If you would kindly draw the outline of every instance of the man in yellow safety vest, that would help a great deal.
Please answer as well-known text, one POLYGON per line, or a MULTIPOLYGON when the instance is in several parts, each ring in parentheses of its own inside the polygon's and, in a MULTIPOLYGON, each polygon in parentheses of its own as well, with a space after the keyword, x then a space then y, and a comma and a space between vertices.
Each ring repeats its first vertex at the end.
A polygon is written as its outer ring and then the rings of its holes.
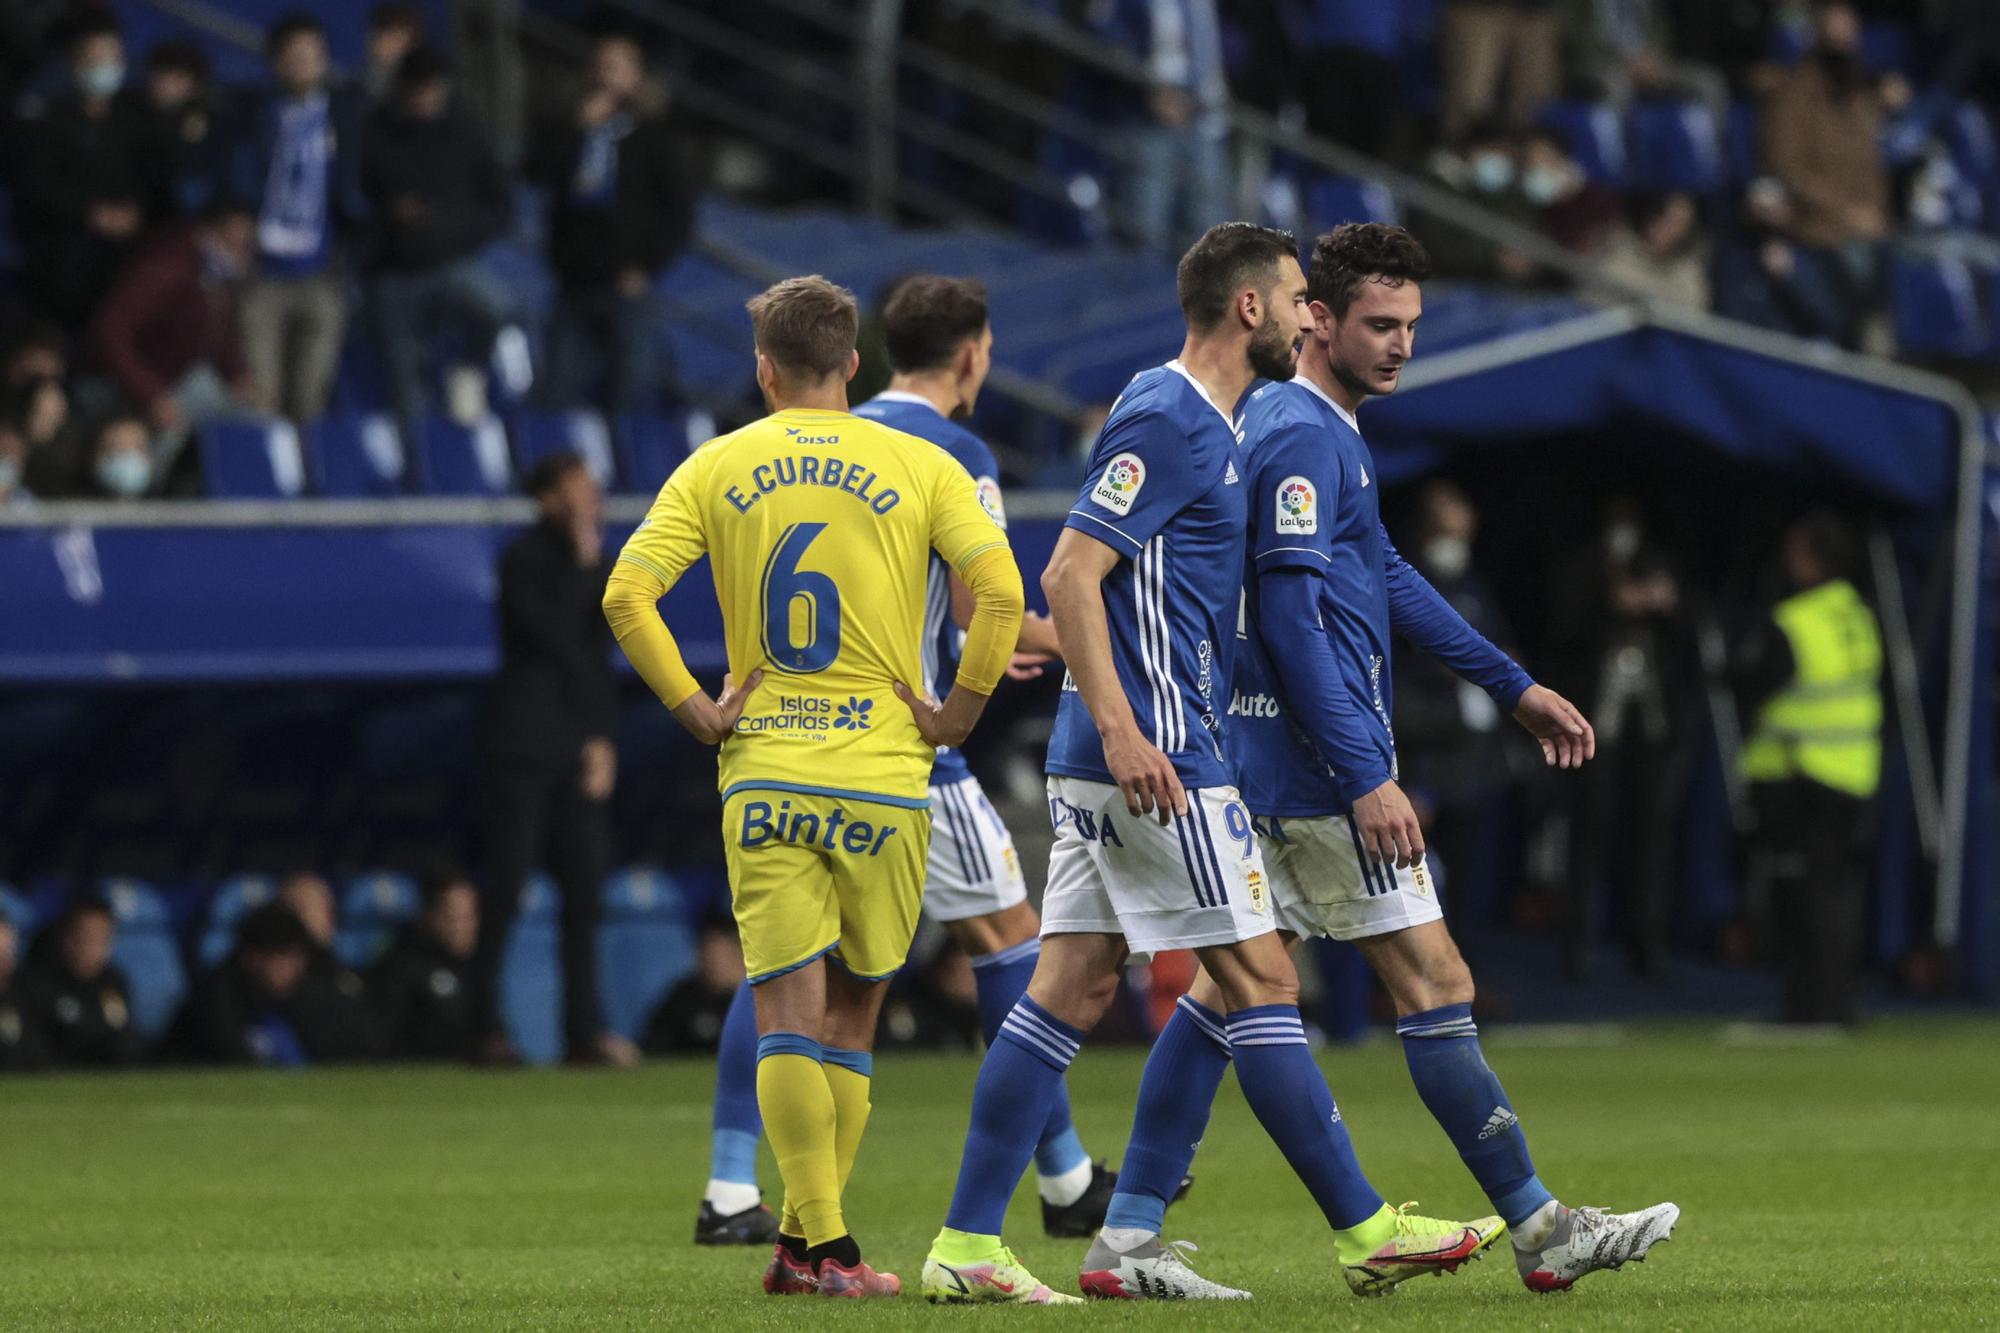
POLYGON ((1784 986, 1783 1014, 1790 1022, 1853 1022, 1863 949, 1862 936, 1874 797, 1880 782, 1883 642, 1876 616, 1846 576, 1854 546, 1851 532, 1841 518, 1819 511, 1794 522, 1783 540, 1783 562, 1792 588, 1745 646, 1736 663, 1743 714, 1755 719, 1740 759, 1756 816, 1755 861, 1769 885, 1784 986))

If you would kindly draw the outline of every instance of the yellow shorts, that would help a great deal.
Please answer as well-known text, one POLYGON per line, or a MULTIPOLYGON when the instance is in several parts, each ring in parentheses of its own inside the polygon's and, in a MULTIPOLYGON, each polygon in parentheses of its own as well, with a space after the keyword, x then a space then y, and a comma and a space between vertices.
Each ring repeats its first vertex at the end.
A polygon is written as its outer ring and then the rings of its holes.
POLYGON ((867 979, 887 978, 905 962, 921 908, 931 824, 929 810, 914 803, 908 808, 858 794, 833 795, 736 785, 723 802, 723 838, 732 897, 748 977, 753 985, 829 954, 849 973, 867 979))

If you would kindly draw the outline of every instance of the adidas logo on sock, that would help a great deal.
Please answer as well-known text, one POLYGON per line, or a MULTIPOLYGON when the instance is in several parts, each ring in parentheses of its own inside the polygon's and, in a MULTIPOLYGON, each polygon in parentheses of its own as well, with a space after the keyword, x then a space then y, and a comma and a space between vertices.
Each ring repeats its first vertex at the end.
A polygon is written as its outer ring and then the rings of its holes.
POLYGON ((1477 1136, 1482 1142, 1518 1125, 1518 1117, 1509 1109, 1503 1106, 1496 1106, 1488 1121, 1477 1136))

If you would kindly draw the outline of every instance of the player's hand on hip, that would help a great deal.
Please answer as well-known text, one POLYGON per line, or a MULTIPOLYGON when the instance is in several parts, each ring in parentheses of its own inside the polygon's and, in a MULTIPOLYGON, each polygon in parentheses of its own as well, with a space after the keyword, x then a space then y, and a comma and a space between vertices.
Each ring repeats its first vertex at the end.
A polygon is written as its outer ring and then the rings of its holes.
POLYGON ((892 683, 893 692, 910 708, 920 734, 926 743, 934 747, 951 746, 964 738, 955 740, 947 735, 943 705, 936 697, 927 692, 920 695, 900 680, 892 683))
POLYGON ((1172 762, 1162 751, 1135 733, 1105 737, 1103 745, 1107 768, 1124 794, 1128 809, 1135 817, 1155 813, 1164 826, 1175 815, 1186 816, 1188 809, 1187 796, 1172 762))
POLYGON ((739 686, 732 676, 725 675, 722 692, 713 700, 699 690, 673 709, 674 715, 697 740, 705 744, 718 744, 731 734, 743 711, 748 696, 764 678, 761 668, 752 671, 739 686))
POLYGON ((1565 698, 1543 686, 1534 685, 1524 692, 1514 709, 1514 717, 1539 741, 1547 765, 1565 768, 1578 768, 1595 754, 1594 730, 1586 717, 1565 698))
POLYGON ((1355 801, 1352 808, 1352 818, 1362 846, 1377 864, 1388 862, 1400 869, 1411 868, 1421 861, 1425 852, 1424 838, 1419 820, 1411 803, 1395 781, 1389 780, 1355 801))

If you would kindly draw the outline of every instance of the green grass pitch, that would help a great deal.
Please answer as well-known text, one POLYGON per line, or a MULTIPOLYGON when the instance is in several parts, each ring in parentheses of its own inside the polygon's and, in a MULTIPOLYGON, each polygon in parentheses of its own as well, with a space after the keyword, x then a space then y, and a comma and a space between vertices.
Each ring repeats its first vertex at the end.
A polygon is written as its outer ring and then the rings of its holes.
MULTIPOLYGON (((1536 1298, 1521 1288, 1504 1251, 1447 1279, 1421 1278, 1387 1300, 1360 1302, 1343 1289, 1318 1215, 1229 1082, 1197 1165, 1196 1192, 1169 1214, 1169 1234, 1199 1241, 1202 1271, 1256 1292, 1248 1306, 1102 1306, 1065 1311, 931 1309, 916 1297, 854 1305, 765 1298, 755 1287, 764 1254, 691 1246, 692 1213, 704 1175, 711 1065, 668 1061, 637 1072, 488 1074, 450 1069, 126 1075, 0 1082, 0 1329, 750 1328, 1063 1327, 1507 1329, 1951 1329, 2000 1323, 2000 1022, 1885 1021, 1853 1041, 1808 1048, 1732 1048, 1707 1029, 1640 1030, 1616 1045, 1564 1046, 1499 1029, 1488 1045, 1522 1115, 1545 1179, 1568 1199, 1631 1207, 1672 1197, 1686 1210, 1676 1237, 1644 1265, 1588 1279, 1566 1297, 1536 1298)), ((877 1068, 875 1113, 849 1200, 849 1216, 873 1261, 899 1269, 911 1290, 950 1193, 976 1062, 971 1057, 885 1057, 877 1068)), ((1412 1092, 1396 1045, 1387 1041, 1323 1057, 1369 1174, 1392 1202, 1417 1198, 1438 1215, 1483 1212, 1483 1200, 1412 1092)), ((1071 1084, 1086 1143, 1116 1159, 1126 1130, 1141 1054, 1086 1050, 1071 1084)), ((1031 1184, 1009 1214, 1012 1244, 1048 1281, 1072 1287, 1081 1244, 1042 1239, 1031 1184)))

